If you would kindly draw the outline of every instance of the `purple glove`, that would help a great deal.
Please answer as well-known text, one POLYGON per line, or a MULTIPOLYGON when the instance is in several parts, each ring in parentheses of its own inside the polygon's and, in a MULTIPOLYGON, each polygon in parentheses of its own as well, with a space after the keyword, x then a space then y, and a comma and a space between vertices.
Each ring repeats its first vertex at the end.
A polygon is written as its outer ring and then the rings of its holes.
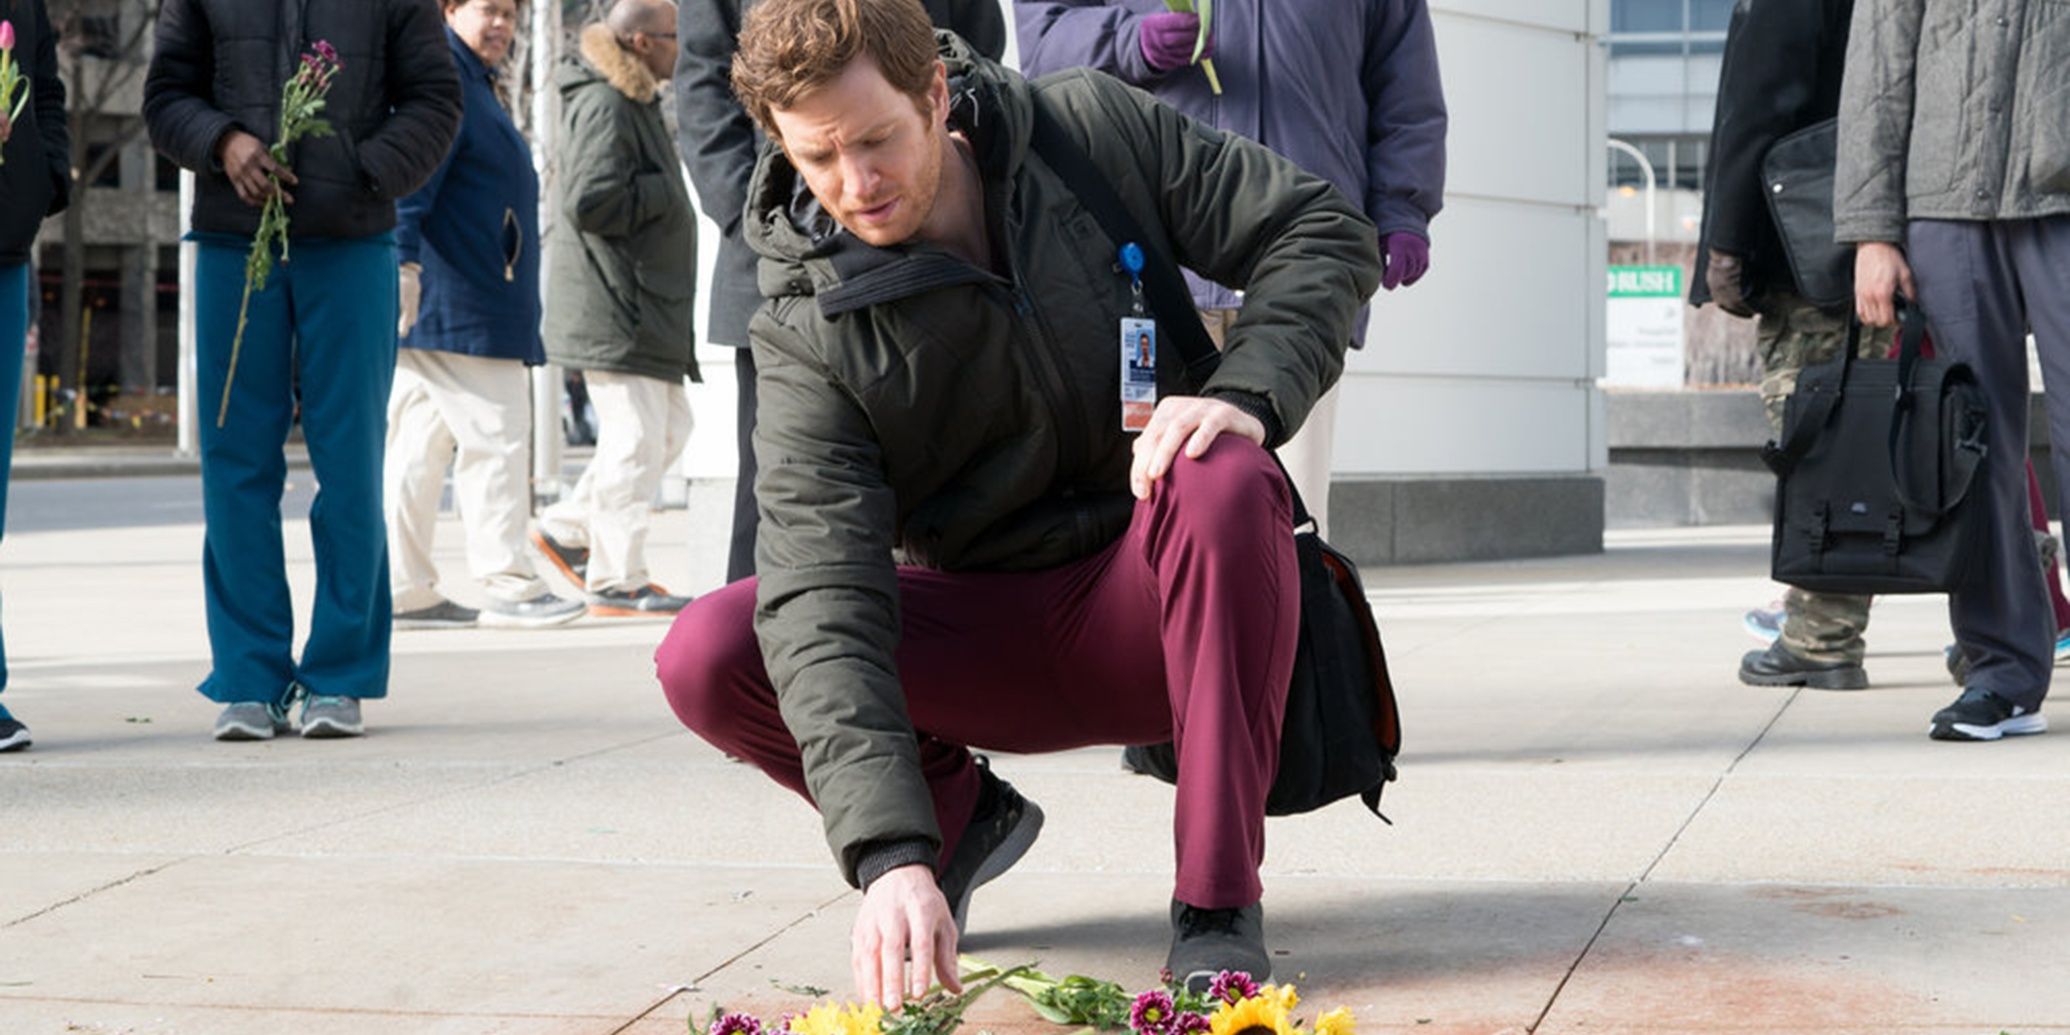
POLYGON ((1382 287, 1390 292, 1401 286, 1413 285, 1428 271, 1430 246, 1426 238, 1412 232, 1396 231, 1384 235, 1381 242, 1384 266, 1382 287))
MULTIPOLYGON (((1194 45, 1199 33, 1199 20, 1197 14, 1184 12, 1161 12, 1144 15, 1139 24, 1139 45, 1142 56, 1150 67, 1159 72, 1168 72, 1192 63, 1194 45)), ((1212 57, 1214 40, 1211 32, 1202 54, 1203 58, 1212 57)))

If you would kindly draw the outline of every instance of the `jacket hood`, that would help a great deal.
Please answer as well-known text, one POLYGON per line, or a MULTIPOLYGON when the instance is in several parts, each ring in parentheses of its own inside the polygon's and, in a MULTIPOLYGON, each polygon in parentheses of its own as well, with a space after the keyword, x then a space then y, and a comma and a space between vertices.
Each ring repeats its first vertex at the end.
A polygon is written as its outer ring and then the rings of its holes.
MULTIPOLYGON (((762 151, 750 182, 743 234, 748 245, 762 257, 757 282, 764 297, 816 296, 823 315, 830 316, 922 289, 984 276, 966 264, 932 252, 917 252, 911 243, 878 248, 850 236, 818 203, 774 140, 762 151)), ((989 186, 1010 180, 1025 158, 1032 122, 1032 101, 1025 81, 979 53, 950 31, 936 30, 938 51, 947 71, 950 99, 950 126, 971 140, 982 176, 989 186)))
POLYGON ((635 57, 620 46, 608 26, 600 23, 583 28, 579 40, 579 60, 566 60, 556 75, 556 84, 564 96, 572 91, 601 80, 631 101, 641 104, 652 103, 660 94, 660 83, 635 57))

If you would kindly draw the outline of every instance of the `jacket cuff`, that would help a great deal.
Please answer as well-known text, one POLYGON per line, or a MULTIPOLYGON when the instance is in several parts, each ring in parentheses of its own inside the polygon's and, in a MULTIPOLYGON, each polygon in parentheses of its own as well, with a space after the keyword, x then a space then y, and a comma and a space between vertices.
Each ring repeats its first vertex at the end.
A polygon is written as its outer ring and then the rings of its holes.
POLYGON ((1835 242, 1842 244, 1879 243, 1903 244, 1905 237, 1905 220, 1901 218, 1869 217, 1835 221, 1835 242))
POLYGON ((927 865, 932 872, 937 860, 937 853, 931 842, 923 837, 871 843, 858 853, 855 871, 858 888, 866 891, 879 877, 893 869, 916 864, 927 865))
POLYGON ((1265 448, 1274 449, 1283 444, 1284 427, 1269 399, 1262 395, 1242 390, 1226 389, 1207 392, 1207 397, 1230 405, 1259 420, 1266 432, 1265 448))

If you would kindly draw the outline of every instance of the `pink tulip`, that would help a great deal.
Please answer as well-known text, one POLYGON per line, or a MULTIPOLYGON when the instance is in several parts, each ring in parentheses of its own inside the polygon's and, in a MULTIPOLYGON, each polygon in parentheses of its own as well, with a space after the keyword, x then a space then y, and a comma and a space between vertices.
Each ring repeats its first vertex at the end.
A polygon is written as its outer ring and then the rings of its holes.
POLYGON ((0 50, 10 51, 14 48, 16 40, 14 28, 10 20, 0 20, 0 50))

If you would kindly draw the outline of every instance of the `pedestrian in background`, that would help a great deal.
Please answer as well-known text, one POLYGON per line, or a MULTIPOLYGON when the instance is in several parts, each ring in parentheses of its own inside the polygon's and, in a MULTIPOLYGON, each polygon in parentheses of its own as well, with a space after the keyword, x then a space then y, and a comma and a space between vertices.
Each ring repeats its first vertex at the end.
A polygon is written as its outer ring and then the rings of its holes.
MULTIPOLYGON (((1757 345, 1764 368, 1761 394, 1772 436, 1780 439, 1784 408, 1804 367, 1833 359, 1848 340, 1848 312, 1827 310, 1803 298, 1768 204, 1763 159, 1779 139, 1836 116, 1854 0, 1740 3, 1729 22, 1711 141, 1704 214, 1690 299, 1692 306, 1711 304, 1736 317, 1757 319, 1757 345)), ((1738 677, 1749 685, 1855 689, 1867 687, 1862 634, 1869 620, 1870 597, 1790 589, 1785 593, 1780 633, 1766 650, 1746 653, 1738 677)), ((1889 351, 1891 332, 1870 330, 1859 337, 1858 356, 1879 357, 1889 351)))
MULTIPOLYGON (((5 105, 0 105, 0 233, 0 411, 9 414, 8 428, 0 437, 0 534, 4 534, 6 504, 14 438, 11 417, 19 400, 33 286, 29 266, 36 235, 44 219, 65 209, 70 196, 70 151, 65 85, 59 76, 55 35, 43 0, 0 0, 0 21, 6 22, 11 55, 30 95, 18 121, 12 120, 5 105)), ((31 745, 30 731, 0 703, 0 752, 23 750, 31 745)), ((4 638, 0 638, 0 692, 8 683, 4 638)))
POLYGON ((452 628, 476 624, 540 628, 569 622, 585 612, 584 602, 556 597, 536 572, 527 533, 530 511, 529 452, 532 412, 528 368, 545 362, 540 334, 538 202, 540 189, 529 148, 502 101, 497 71, 507 56, 517 27, 517 0, 442 0, 448 46, 462 83, 463 115, 455 145, 426 185, 399 202, 400 346, 389 406, 384 484, 396 628, 452 628), (455 504, 466 533, 468 566, 484 600, 481 610, 463 606, 442 595, 431 551, 447 466, 452 466, 455 504))
MULTIPOLYGON (((1196 14, 1169 11, 1162 0, 1014 0, 1023 70, 1030 77, 1086 65, 1143 88, 1196 121, 1258 141, 1334 184, 1377 225, 1385 263, 1383 289, 1414 285, 1430 267, 1429 223, 1442 208, 1448 124, 1431 20, 1424 0, 1222 0, 1213 6, 1212 31, 1201 57, 1213 59, 1222 92, 1217 96, 1193 56, 1200 25, 1196 14)), ((1329 530, 1329 482, 1338 391, 1333 386, 1278 453, 1325 538, 1329 530)), ((1187 280, 1212 338, 1220 347, 1240 323, 1243 294, 1188 271, 1187 280)), ((1363 312, 1352 328, 1351 347, 1363 347, 1368 320, 1363 312)))
MULTIPOLYGON (((1970 365, 1985 398, 1989 447, 1975 504, 1986 509, 1984 539, 1968 581, 1950 595, 1950 618, 1968 667, 1961 695, 1931 718, 1929 736, 1943 740, 1990 740, 2047 729, 2041 710, 2052 676, 2055 627, 2027 509, 2028 334, 2033 333, 2049 391, 2046 402, 2053 441, 2070 442, 2070 295, 2070 14, 2062 3, 2024 0, 1857 0, 1840 103, 1835 200, 1837 241, 1856 243, 1856 309, 1865 324, 1891 325, 1899 295, 1924 307, 1939 357, 1970 365)), ((2070 472, 2070 457, 2056 455, 2057 472, 2070 472)))
MULTIPOLYGON (((762 135, 734 95, 729 77, 741 22, 743 0, 700 0, 682 5, 678 16, 679 52, 673 82, 678 108, 677 142, 705 214, 718 226, 721 235, 710 287, 707 341, 733 347, 737 387, 737 474, 726 578, 730 583, 753 574, 757 511, 753 488, 756 470, 752 440, 757 405, 753 351, 748 346, 748 320, 764 300, 756 280, 757 257, 745 242, 741 227, 749 183, 762 135)), ((998 0, 923 0, 932 24, 955 32, 986 58, 1000 60, 1006 40, 1004 15, 998 0)))
POLYGON ((546 315, 546 350, 554 363, 582 371, 600 428, 593 458, 569 496, 543 512, 534 540, 561 571, 588 592, 590 614, 602 616, 673 614, 689 602, 651 581, 644 553, 655 493, 688 438, 692 418, 682 380, 697 379, 692 326, 696 263, 695 218, 660 105, 661 87, 676 63, 676 6, 666 0, 617 0, 603 21, 582 29, 578 53, 566 57, 555 78, 563 103, 561 152, 566 160, 555 197, 563 225, 548 253, 555 302, 546 315))
POLYGON ((270 0, 164 0, 142 103, 153 145, 198 178, 191 237, 199 244, 195 284, 199 399, 202 419, 200 440, 205 521, 204 574, 212 669, 199 691, 224 706, 214 729, 218 740, 266 739, 289 729, 288 710, 297 696, 306 697, 299 724, 304 737, 358 736, 363 730, 360 701, 387 695, 391 614, 381 484, 385 411, 395 364, 397 311, 396 199, 416 190, 435 170, 453 141, 461 112, 460 88, 435 7, 424 0, 285 4, 270 0), (293 648, 294 614, 286 576, 279 507, 286 474, 285 440, 298 414, 319 490, 310 513, 318 579, 309 632, 298 659, 293 648), (342 62, 322 113, 332 132, 304 138, 279 165, 267 151, 278 129, 284 81, 319 41, 336 50, 342 62), (278 263, 264 290, 252 292, 233 382, 230 377, 246 264, 266 200, 278 189, 288 203, 292 256, 278 263))

